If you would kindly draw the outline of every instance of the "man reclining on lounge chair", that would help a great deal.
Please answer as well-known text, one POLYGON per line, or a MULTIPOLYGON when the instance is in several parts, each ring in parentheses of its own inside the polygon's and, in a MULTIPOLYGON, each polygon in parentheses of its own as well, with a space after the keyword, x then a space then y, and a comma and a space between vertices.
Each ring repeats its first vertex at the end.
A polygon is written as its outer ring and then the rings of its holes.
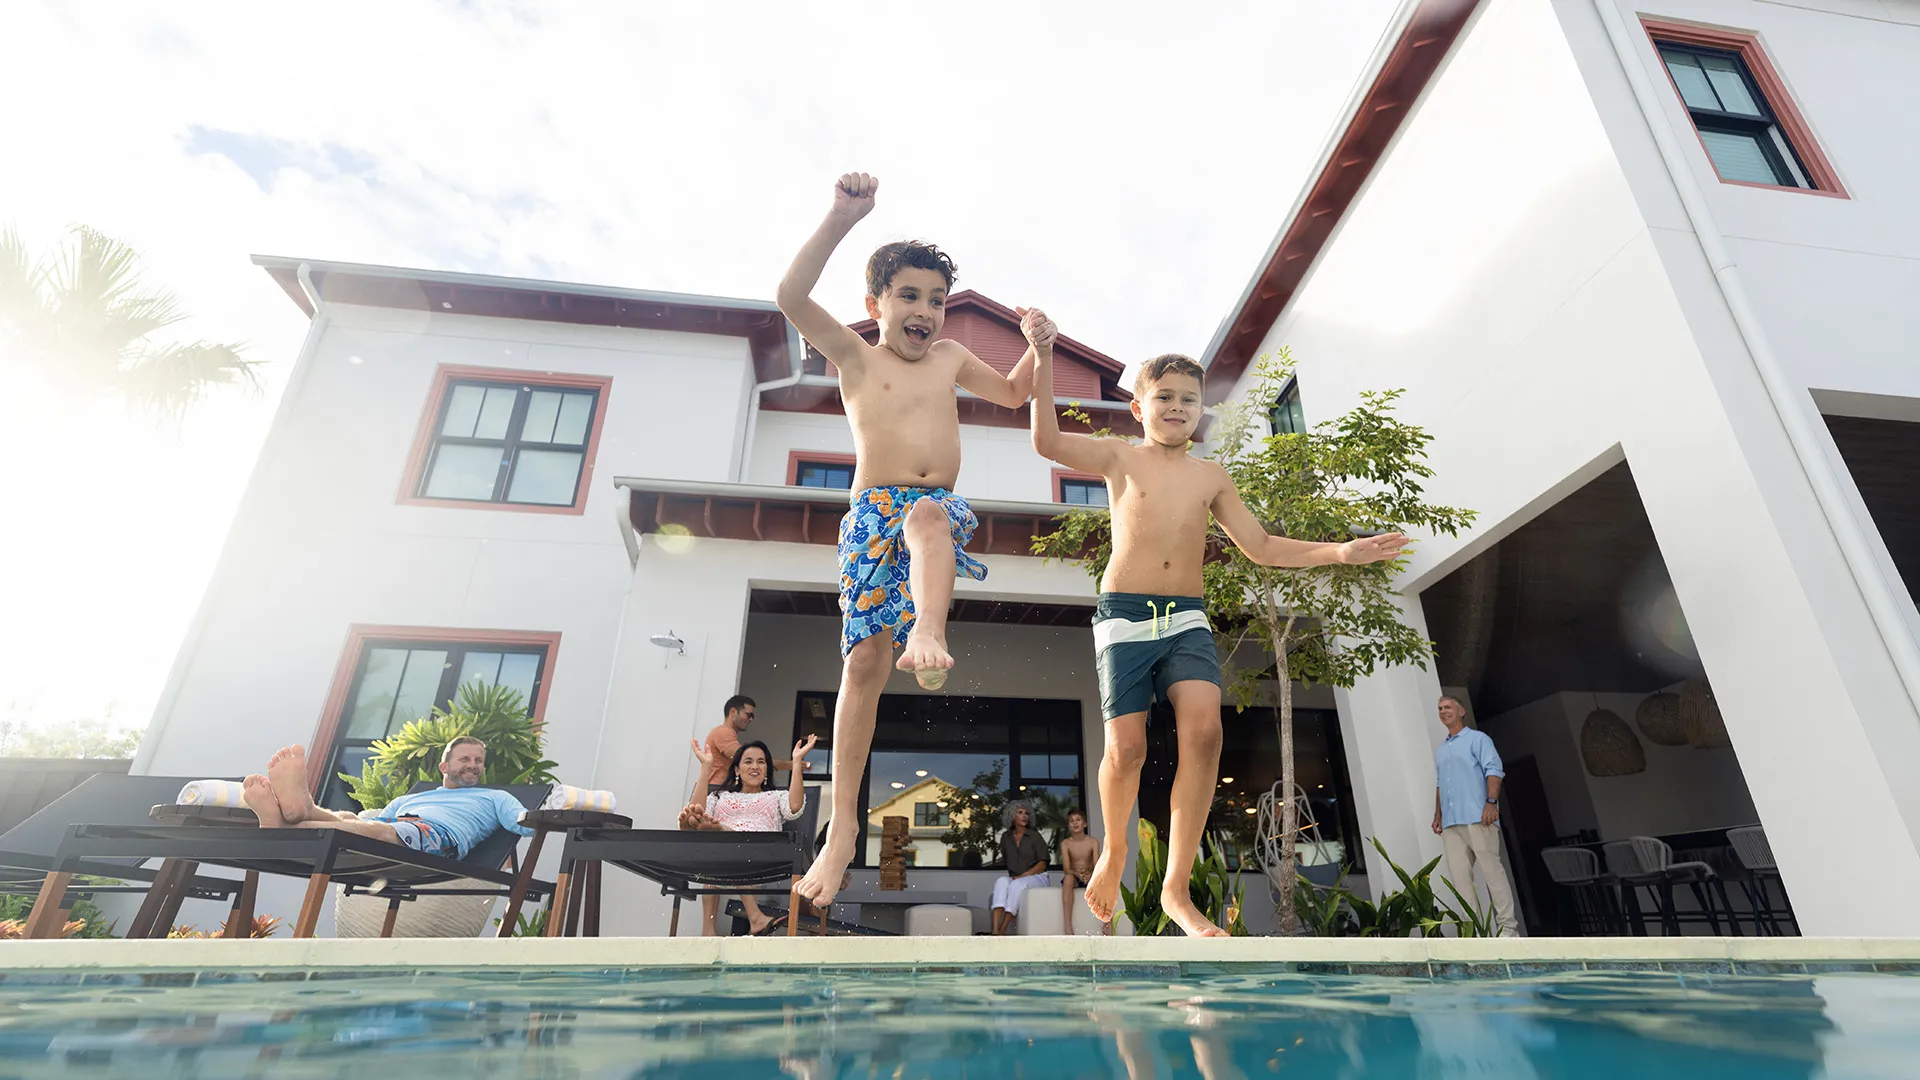
POLYGON ((402 796, 383 808, 356 813, 318 808, 309 794, 305 750, 299 745, 284 747, 272 757, 266 775, 252 774, 244 779, 243 798, 259 819, 260 827, 335 829, 458 860, 498 828, 531 837, 534 831, 518 823, 524 806, 505 790, 479 787, 485 770, 486 746, 480 739, 464 735, 451 741, 444 749, 439 767, 444 779, 443 787, 402 796))

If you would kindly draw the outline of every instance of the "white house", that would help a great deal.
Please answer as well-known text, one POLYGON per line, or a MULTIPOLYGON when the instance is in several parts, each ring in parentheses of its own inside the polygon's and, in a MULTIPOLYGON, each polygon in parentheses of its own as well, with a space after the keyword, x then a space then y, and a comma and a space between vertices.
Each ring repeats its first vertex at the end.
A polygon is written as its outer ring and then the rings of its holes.
MULTIPOLYGON (((1481 515, 1459 539, 1422 538, 1403 583, 1406 616, 1437 641, 1438 663, 1300 699, 1301 782, 1349 857, 1377 835, 1402 863, 1431 854, 1433 701, 1446 686, 1506 752, 1508 848, 1534 933, 1552 932, 1553 895, 1536 853, 1558 839, 1715 838, 1728 826, 1763 824, 1807 934, 1920 934, 1920 914, 1892 900, 1920 887, 1920 623, 1909 587, 1920 567, 1920 504, 1909 463, 1920 449, 1920 207, 1911 198, 1920 84, 1890 75, 1920 61, 1920 2, 1885 0, 1407 0, 1266 256, 1205 352, 1211 401, 1250 397, 1252 360, 1285 345, 1299 366, 1273 417, 1285 429, 1339 415, 1365 389, 1405 386, 1404 414, 1434 434, 1432 496, 1481 515), (1725 728, 1680 746, 1650 738, 1637 713, 1651 693, 1709 684, 1725 728), (1580 745, 1599 713, 1631 741, 1600 766, 1580 745)), ((613 789, 637 823, 666 826, 696 780, 686 748, 737 691, 758 699, 757 735, 782 751, 798 733, 829 732, 838 665, 832 546, 852 444, 830 375, 770 303, 265 257, 261 260, 314 323, 220 563, 134 769, 220 775, 254 769, 283 742, 312 744, 316 790, 339 804, 331 778, 376 739, 476 676, 526 689, 568 782, 613 789)), ((1096 832, 1130 825, 1089 790, 1102 746, 1085 574, 1029 555, 1029 538, 1067 501, 1104 500, 1098 482, 1060 473, 1029 450, 1024 414, 964 399, 962 492, 975 502, 988 581, 958 583, 952 639, 961 664, 945 695, 924 696, 903 676, 890 689, 868 778, 865 809, 915 815, 915 881, 986 897, 994 872, 953 867, 913 794, 1007 763, 1006 783, 1088 805, 1096 832)), ((1278 771, 1271 729, 1257 714, 1229 724, 1216 823, 1245 820, 1278 771)), ((946 331, 1004 369, 1021 351, 1008 309, 965 292, 953 298, 946 331)), ((1059 393, 1126 428, 1118 362, 1068 342, 1059 393)), ((665 902, 649 884, 608 874, 607 933, 663 933, 665 902)), ((1150 762, 1138 812, 1164 817, 1171 753, 1150 762)), ((261 911, 290 911, 298 883, 266 886, 261 911)))
POLYGON ((1434 498, 1481 512, 1459 540, 1424 540, 1402 582, 1408 614, 1438 642, 1439 670, 1386 673, 1339 697, 1362 829, 1397 851, 1439 852, 1431 833, 1433 701, 1443 685, 1461 692, 1508 759, 1508 853, 1534 911, 1553 901, 1536 851, 1559 838, 1665 835, 1707 844, 1723 827, 1762 823, 1806 934, 1920 934, 1920 912, 1888 900, 1920 885, 1920 667, 1913 591, 1920 578, 1920 504, 1914 481, 1920 429, 1920 203, 1913 199, 1920 82, 1896 74, 1920 62, 1920 3, 1901 0, 1416 0, 1403 5, 1279 234, 1205 353, 1214 400, 1249 393, 1249 361, 1286 345, 1299 365, 1284 424, 1335 417, 1365 388, 1405 387, 1404 414, 1433 433, 1434 498), (1691 678, 1711 684, 1731 747, 1663 746, 1636 723, 1641 701, 1691 678), (1597 710, 1622 720, 1645 758, 1591 769, 1579 741, 1597 710))

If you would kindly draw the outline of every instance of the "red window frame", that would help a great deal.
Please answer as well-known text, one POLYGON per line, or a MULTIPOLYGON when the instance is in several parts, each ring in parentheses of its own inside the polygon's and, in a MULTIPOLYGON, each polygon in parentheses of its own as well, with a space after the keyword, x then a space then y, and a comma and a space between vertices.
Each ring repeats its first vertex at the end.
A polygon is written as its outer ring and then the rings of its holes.
MULTIPOLYGON (((1813 187, 1807 188, 1728 179, 1721 175, 1702 139, 1701 148, 1720 183, 1736 186, 1802 193, 1842 199, 1850 198, 1780 75, 1772 65, 1755 33, 1645 17, 1640 22, 1655 50, 1655 58, 1685 113, 1685 101, 1657 49, 1663 43, 1718 49, 1737 54, 1757 84, 1783 135, 1796 153, 1813 187)), ((1689 126, 1694 127, 1690 113, 1689 126)))
POLYGON ((403 476, 396 503, 401 505, 440 508, 493 510, 524 513, 580 515, 585 512, 602 431, 607 417, 612 377, 449 365, 437 367, 403 476), (434 441, 435 430, 453 384, 465 380, 517 383, 535 389, 590 389, 598 392, 574 501, 570 506, 430 498, 418 494, 434 441))

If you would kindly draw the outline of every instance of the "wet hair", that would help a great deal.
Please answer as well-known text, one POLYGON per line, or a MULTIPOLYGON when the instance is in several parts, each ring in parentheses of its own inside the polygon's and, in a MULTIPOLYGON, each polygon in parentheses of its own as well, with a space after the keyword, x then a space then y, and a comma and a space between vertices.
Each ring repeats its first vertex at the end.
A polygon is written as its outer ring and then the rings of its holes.
POLYGON ((1205 382, 1205 371, 1196 360, 1182 354, 1168 353, 1150 359, 1141 366, 1134 381, 1134 393, 1136 397, 1144 396, 1152 385, 1170 374, 1181 374, 1191 376, 1201 383, 1203 390, 1205 382))
POLYGON ((478 745, 485 751, 486 745, 482 739, 469 735, 464 735, 455 738, 446 744, 441 755, 441 763, 445 764, 450 758, 455 749, 464 745, 478 745))
POLYGON ((868 260, 866 271, 867 294, 876 298, 883 296, 900 270, 911 268, 930 270, 941 274, 950 292, 957 275, 957 266, 949 256, 932 244, 921 241, 903 241, 886 244, 875 250, 868 260))
POLYGON ((757 706, 753 698, 738 694, 728 698, 723 707, 723 716, 730 716, 735 710, 750 706, 757 706))
POLYGON ((739 774, 740 765, 747 751, 757 748, 765 755, 767 763, 767 776, 762 786, 762 791, 772 790, 771 784, 773 759, 769 748, 765 742, 756 740, 741 745, 732 758, 724 787, 726 791, 738 792, 742 791, 742 784, 739 774))

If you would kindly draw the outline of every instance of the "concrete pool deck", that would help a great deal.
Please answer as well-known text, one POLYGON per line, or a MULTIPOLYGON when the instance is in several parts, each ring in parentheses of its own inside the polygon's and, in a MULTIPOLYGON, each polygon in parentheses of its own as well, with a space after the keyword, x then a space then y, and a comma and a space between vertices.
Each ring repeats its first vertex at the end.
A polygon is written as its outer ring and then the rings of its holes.
POLYGON ((1512 977, 1590 970, 1766 975, 1864 971, 1920 973, 1920 939, 1670 937, 1666 938, 1377 939, 1255 938, 1209 940, 1064 937, 788 938, 354 939, 9 941, 0 944, 0 986, 136 972, 169 975, 167 982, 189 981, 198 972, 217 979, 330 977, 341 973, 388 974, 506 971, 547 973, 709 969, 846 969, 1000 974, 1032 972, 1152 976, 1256 969, 1318 974, 1366 974, 1423 978, 1512 977))

